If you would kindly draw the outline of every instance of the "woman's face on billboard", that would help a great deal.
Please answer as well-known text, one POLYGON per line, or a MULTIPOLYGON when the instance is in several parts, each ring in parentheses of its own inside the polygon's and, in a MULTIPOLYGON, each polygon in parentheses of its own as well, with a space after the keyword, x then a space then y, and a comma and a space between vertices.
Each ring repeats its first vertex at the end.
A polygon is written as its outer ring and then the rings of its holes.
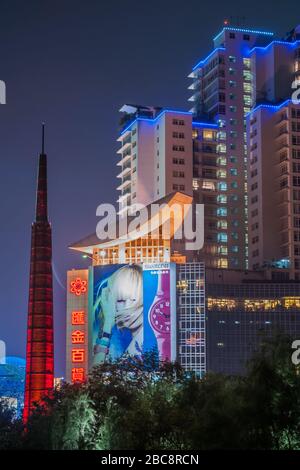
POLYGON ((117 299, 116 302, 116 311, 117 313, 121 313, 124 309, 125 310, 132 308, 134 306, 135 306, 136 299, 126 298, 128 299, 117 299))

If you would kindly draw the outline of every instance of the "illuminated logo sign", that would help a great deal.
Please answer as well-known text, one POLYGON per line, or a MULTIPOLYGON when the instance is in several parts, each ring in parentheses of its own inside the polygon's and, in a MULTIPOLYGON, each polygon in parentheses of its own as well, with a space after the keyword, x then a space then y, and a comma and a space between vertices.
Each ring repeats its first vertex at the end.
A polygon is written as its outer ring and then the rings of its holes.
POLYGON ((6 104, 6 85, 4 81, 0 80, 0 104, 6 104))
POLYGON ((71 314, 72 320, 71 318, 72 324, 73 325, 84 325, 85 323, 85 315, 84 311, 73 311, 71 314))
POLYGON ((86 293, 87 291, 87 281, 83 280, 80 278, 76 278, 74 282, 73 280, 70 285, 70 292, 76 294, 74 295, 79 296, 86 293))

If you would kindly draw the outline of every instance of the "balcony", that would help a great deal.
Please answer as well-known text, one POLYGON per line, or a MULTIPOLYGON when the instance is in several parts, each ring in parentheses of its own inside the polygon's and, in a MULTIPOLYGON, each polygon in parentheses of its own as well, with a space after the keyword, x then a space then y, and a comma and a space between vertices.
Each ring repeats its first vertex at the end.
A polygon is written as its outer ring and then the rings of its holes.
POLYGON ((131 172, 131 161, 130 164, 123 167, 122 171, 117 175, 117 178, 123 178, 128 174, 131 172))
POLYGON ((126 150, 128 148, 131 146, 131 137, 130 139, 126 139, 122 144, 121 148, 117 151, 117 154, 123 154, 126 150))
POLYGON ((284 140, 278 144, 278 146, 276 150, 277 151, 279 151, 285 148, 288 148, 289 146, 287 141, 286 139, 284 140))
POLYGON ((288 120, 287 113, 286 115, 285 113, 281 115, 279 119, 276 123, 275 125, 277 126, 278 125, 282 123, 283 123, 283 122, 288 120))
MULTIPOLYGON (((124 188, 125 188, 129 185, 131 185, 131 178, 130 176, 128 177, 122 181, 122 182, 119 186, 118 188, 117 186, 117 190, 124 190, 124 188)), ((123 193, 124 195, 126 191, 123 191, 123 193)))
POLYGON ((117 164, 117 166, 124 166, 126 162, 128 162, 131 158, 131 152, 127 152, 126 155, 123 156, 117 164))
POLYGON ((283 136, 287 136, 289 133, 288 129, 286 128, 287 129, 282 129, 277 135, 275 138, 277 139, 283 136))

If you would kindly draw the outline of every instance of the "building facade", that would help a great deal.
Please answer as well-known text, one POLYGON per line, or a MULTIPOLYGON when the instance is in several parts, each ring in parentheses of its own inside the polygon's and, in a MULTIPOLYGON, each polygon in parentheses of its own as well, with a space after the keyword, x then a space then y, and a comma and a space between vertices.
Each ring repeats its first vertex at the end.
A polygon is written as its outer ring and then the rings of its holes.
POLYGON ((248 362, 266 338, 274 337, 277 333, 284 334, 290 338, 291 343, 300 337, 300 288, 299 283, 292 281, 273 281, 263 272, 244 272, 217 270, 207 270, 206 277, 206 317, 207 339, 207 371, 232 375, 241 375, 246 373, 248 362))
POLYGON ((118 176, 120 183, 117 188, 120 194, 118 199, 120 215, 129 209, 134 210, 137 204, 147 205, 173 192, 178 191, 192 195, 193 157, 192 128, 192 116, 190 112, 166 110, 161 108, 152 108, 139 106, 125 105, 121 108, 123 127, 118 140, 122 144, 118 152, 120 159, 117 164, 121 170, 118 176))
POLYGON ((157 215, 149 215, 147 228, 141 227, 141 232, 128 232, 125 239, 117 236, 110 240, 99 240, 95 234, 69 246, 74 250, 91 259, 91 266, 85 270, 68 270, 67 317, 67 350, 66 379, 71 382, 83 382, 92 367, 108 359, 116 360, 126 353, 140 358, 144 352, 155 350, 161 360, 179 361, 185 370, 193 371, 202 376, 206 369, 205 313, 205 277, 204 262, 190 262, 185 255, 177 251, 178 243, 174 244, 173 236, 184 221, 176 218, 176 211, 163 216, 167 206, 191 204, 192 197, 179 193, 173 193, 160 200, 161 206, 157 215), (171 220, 170 240, 163 237, 162 220, 170 216, 171 220))
POLYGON ((260 269, 266 267, 282 268, 281 277, 300 281, 300 107, 299 100, 292 98, 294 84, 300 83, 300 36, 296 31, 285 41, 273 41, 266 47, 257 47, 250 51, 255 107, 247 117, 248 157, 248 190, 249 210, 248 215, 249 237, 249 265, 251 269, 260 269))
POLYGON ((272 33, 226 27, 214 38, 214 49, 210 54, 195 65, 189 77, 194 81, 189 88, 194 92, 190 99, 193 104, 191 111, 196 118, 201 120, 205 119, 218 124, 217 163, 218 195, 220 211, 225 214, 220 223, 223 227, 219 234, 218 249, 224 254, 217 262, 221 268, 246 269, 248 261, 247 213, 247 156, 246 123, 245 117, 250 111, 253 103, 251 62, 249 56, 249 51, 255 46, 263 46, 268 44, 273 35, 272 33))
MULTIPOLYGON (((192 370, 201 375, 207 370, 232 374, 245 373, 246 363, 261 342, 263 335, 272 335, 276 329, 296 338, 300 333, 297 312, 300 306, 300 105, 291 100, 294 88, 300 78, 300 31, 297 27, 282 41, 274 40, 273 33, 227 26, 213 39, 213 50, 194 66, 191 75, 192 109, 184 111, 137 105, 124 105, 120 110, 122 114, 119 138, 118 210, 120 216, 133 216, 140 204, 150 207, 154 203, 168 206, 175 201, 180 205, 194 203, 204 205, 204 247, 189 252, 184 249, 185 240, 176 240, 174 235, 182 222, 172 215, 170 237, 166 239, 155 215, 148 213, 148 220, 155 220, 156 236, 143 225, 140 234, 132 236, 130 229, 124 239, 118 235, 102 240, 93 235, 70 246, 92 259, 92 268, 80 272, 70 271, 68 285, 80 278, 88 284, 77 311, 93 311, 91 296, 95 296, 95 285, 102 292, 110 267, 113 271, 132 269, 138 278, 147 263, 176 265, 176 312, 172 314, 172 360, 177 359, 186 370, 192 370), (100 278, 95 282, 95 272, 100 278)), ((68 292, 67 380, 84 381, 91 364, 89 349, 83 353, 81 365, 73 361, 73 335, 87 338, 81 349, 88 348, 92 333, 86 323, 78 329, 70 323, 79 301, 74 292, 68 292)), ((104 329, 95 345, 98 354, 105 354, 111 333, 104 329)), ((153 268, 152 275, 159 278, 161 269, 167 273, 169 268, 153 268)), ((143 320, 149 326, 149 316, 143 320)), ((171 327, 161 323, 162 329, 171 327)))

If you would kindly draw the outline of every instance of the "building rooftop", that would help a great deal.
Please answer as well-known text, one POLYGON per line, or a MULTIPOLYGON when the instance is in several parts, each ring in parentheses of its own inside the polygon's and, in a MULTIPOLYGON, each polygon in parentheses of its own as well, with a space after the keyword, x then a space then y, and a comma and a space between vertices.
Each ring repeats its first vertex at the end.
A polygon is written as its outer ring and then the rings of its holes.
MULTIPOLYGON (((120 245, 125 243, 148 235, 156 230, 166 222, 172 206, 188 204, 192 204, 192 197, 186 194, 178 192, 173 192, 149 205, 146 208, 149 217, 133 230, 130 227, 130 223, 136 218, 133 216, 128 216, 124 224, 120 225, 120 218, 116 216, 116 212, 111 214, 111 221, 110 232, 117 235, 111 239, 108 235, 105 239, 99 239, 96 232, 70 245, 69 248, 73 250, 88 254, 92 254, 94 248, 108 248, 120 245)), ((170 237, 178 230, 179 226, 182 222, 182 214, 174 211, 174 223, 170 237)))

